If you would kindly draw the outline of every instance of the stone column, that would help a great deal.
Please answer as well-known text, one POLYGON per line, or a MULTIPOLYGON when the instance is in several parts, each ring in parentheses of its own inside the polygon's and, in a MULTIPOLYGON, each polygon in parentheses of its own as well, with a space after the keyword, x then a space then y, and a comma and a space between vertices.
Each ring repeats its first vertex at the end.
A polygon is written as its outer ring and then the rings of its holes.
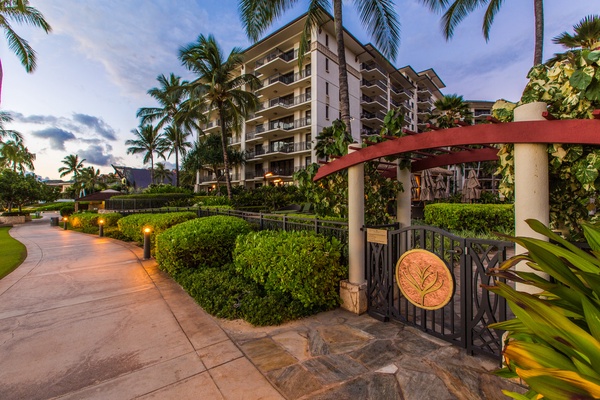
MULTIPOLYGON (((547 144, 523 144, 515 143, 514 148, 515 196, 515 235, 531 237, 548 240, 546 237, 532 230, 524 220, 528 219, 537 219, 545 225, 549 225, 549 181, 547 144)), ((534 102, 517 107, 514 111, 514 122, 544 120, 542 113, 548 109, 546 103, 540 102, 534 102)), ((517 290, 529 292, 538 288, 517 283, 517 290)), ((517 270, 528 271, 533 271, 522 262, 517 266, 517 270)), ((514 254, 521 254, 527 251, 517 244, 514 254)))
MULTIPOLYGON (((349 261, 349 280, 340 282, 340 296, 342 300, 341 307, 357 314, 362 314, 367 310, 365 267, 364 261, 365 255, 365 250, 364 235, 361 229, 364 224, 364 164, 360 164, 348 168, 348 231, 349 241, 348 245, 349 261)), ((355 151, 353 146, 359 146, 355 144, 348 147, 348 153, 355 151)))

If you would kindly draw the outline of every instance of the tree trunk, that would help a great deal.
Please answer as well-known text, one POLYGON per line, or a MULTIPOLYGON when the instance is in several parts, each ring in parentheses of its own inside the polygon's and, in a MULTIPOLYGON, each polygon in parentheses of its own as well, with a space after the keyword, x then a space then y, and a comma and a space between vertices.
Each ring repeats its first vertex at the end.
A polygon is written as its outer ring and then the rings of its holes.
POLYGON ((351 127, 350 110, 349 98, 348 77, 344 40, 343 36, 342 11, 342 0, 334 0, 334 22, 337 46, 338 50, 339 80, 339 95, 341 119, 346 126, 347 132, 352 135, 351 127))
POLYGON ((151 169, 150 174, 151 180, 151 184, 154 184, 154 166, 153 157, 151 153, 151 169))
POLYGON ((535 40, 534 61, 534 65, 543 64, 543 50, 544 28, 543 1, 544 0, 534 0, 535 29, 535 40))
POLYGON ((226 125, 226 121, 225 119, 226 115, 222 107, 219 110, 219 115, 221 126, 221 139, 223 155, 225 178, 227 190, 228 198, 230 201, 232 198, 232 194, 231 181, 229 173, 230 168, 228 154, 227 155, 226 125))
POLYGON ((178 146, 175 150, 176 171, 176 187, 179 187, 179 150, 178 146))

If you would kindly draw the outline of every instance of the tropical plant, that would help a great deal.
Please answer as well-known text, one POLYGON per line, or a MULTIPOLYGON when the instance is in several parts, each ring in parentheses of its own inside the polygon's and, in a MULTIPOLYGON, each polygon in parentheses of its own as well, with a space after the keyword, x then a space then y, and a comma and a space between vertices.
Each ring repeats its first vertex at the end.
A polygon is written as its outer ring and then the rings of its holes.
POLYGON ((7 208, 10 213, 13 207, 18 207, 20 213, 22 205, 33 203, 38 200, 45 201, 54 201, 57 196, 57 190, 37 181, 34 175, 30 174, 25 175, 15 172, 10 169, 5 169, 0 172, 0 208, 7 208))
MULTIPOLYGON (((0 26, 5 32, 10 50, 16 54, 19 58, 21 63, 25 68, 26 72, 31 73, 35 70, 37 64, 36 53, 26 40, 21 37, 14 31, 11 22, 15 22, 41 28, 44 32, 49 33, 52 29, 42 14, 36 9, 29 5, 29 0, 5 0, 0 2, 0 26)), ((1 60, 0 63, 0 96, 1 94, 3 73, 1 60)))
POLYGON ((511 320, 490 325, 490 328, 506 330, 507 334, 503 351, 505 366, 498 374, 507 377, 518 377, 531 388, 523 395, 516 393, 504 392, 514 399, 595 399, 600 398, 600 277, 600 230, 597 226, 583 224, 583 232, 592 251, 588 252, 580 249, 553 232, 538 221, 528 220, 531 229, 549 238, 553 243, 538 239, 518 237, 511 240, 527 249, 527 253, 513 257, 491 274, 497 278, 495 285, 486 289, 505 297, 516 318, 511 320), (538 292, 531 295, 503 282, 505 279, 525 285, 538 292), (513 270, 512 267, 520 263, 527 263, 532 271, 513 270))
POLYGON ((155 166, 153 174, 154 174, 155 181, 161 184, 166 182, 164 181, 168 179, 171 184, 171 178, 172 174, 170 170, 166 168, 165 164, 163 163, 158 162, 155 166))
POLYGON ((187 138, 191 133, 174 124, 168 126, 164 129, 163 136, 162 146, 159 150, 160 152, 164 152, 168 151, 168 156, 175 155, 175 167, 176 179, 175 186, 179 186, 179 159, 180 155, 185 156, 187 149, 191 147, 191 143, 187 141, 187 138))
POLYGON ((600 49, 600 18, 596 15, 590 15, 585 17, 577 24, 573 28, 576 34, 572 35, 567 32, 564 32, 553 38, 553 43, 562 45, 564 47, 571 50, 565 53, 555 54, 553 58, 549 59, 546 63, 546 65, 554 65, 555 62, 564 60, 570 57, 574 57, 580 55, 581 49, 585 49, 596 50, 600 49))
POLYGON ((316 138, 315 153, 318 158, 327 160, 331 157, 340 157, 348 152, 348 147, 353 141, 351 134, 347 131, 344 122, 338 119, 335 119, 330 127, 325 127, 322 131, 316 138))
POLYGON ((445 95, 434 102, 434 112, 428 117, 432 120, 433 124, 439 128, 450 128, 458 126, 457 120, 468 124, 472 124, 472 112, 471 112, 468 104, 464 101, 462 96, 455 94, 451 94, 449 95, 445 95))
POLYGON ((186 98, 182 88, 186 81, 181 81, 181 77, 171 73, 168 78, 161 74, 156 78, 159 83, 159 87, 151 88, 147 93, 160 105, 157 107, 144 107, 139 109, 136 115, 139 119, 142 126, 156 122, 156 129, 159 130, 166 126, 174 124, 181 105, 186 98))
MULTIPOLYGON (((324 12, 333 2, 335 32, 338 54, 340 102, 341 119, 351 135, 351 124, 347 65, 345 55, 345 49, 342 14, 342 0, 327 1, 323 0, 310 0, 306 20, 300 40, 299 54, 305 54, 309 46, 313 29, 324 22, 324 12)), ((354 2, 361 20, 367 31, 372 33, 375 43, 386 57, 395 59, 400 39, 400 26, 397 15, 394 9, 394 0, 358 0, 354 2)), ((242 23, 249 38, 255 42, 259 40, 260 36, 285 12, 297 4, 295 0, 280 1, 240 0, 239 7, 242 23)), ((298 57, 300 66, 302 62, 302 57, 298 57)))
MULTIPOLYGON (((497 13, 503 4, 503 0, 421 0, 422 3, 426 5, 434 12, 444 12, 442 19, 442 28, 444 36, 448 40, 452 38, 455 29, 466 16, 478 9, 487 5, 483 20, 482 29, 485 40, 488 41, 491 27, 497 13)), ((543 63, 543 42, 544 30, 543 7, 543 0, 533 0, 535 24, 535 43, 533 64, 535 65, 543 63)))
POLYGON ((58 169, 61 178, 72 173, 75 179, 84 167, 83 168, 83 163, 86 159, 79 160, 79 156, 74 154, 69 155, 65 156, 61 163, 65 165, 65 166, 58 169))
MULTIPOLYGON (((8 123, 12 121, 12 118, 10 114, 4 111, 0 111, 0 143, 2 143, 3 139, 7 138, 11 138, 17 142, 23 141, 22 134, 14 130, 9 130, 4 127, 5 123, 8 123)), ((1 72, 0 73, 0 92, 1 90, 1 72)), ((1 70, 1 65, 0 69, 1 70)))
POLYGON ((34 167, 33 161, 36 159, 36 155, 29 152, 28 148, 24 146, 22 141, 10 140, 0 144, 0 166, 4 165, 5 166, 12 169, 15 172, 25 173, 26 169, 33 171, 34 167))
POLYGON ((94 193, 98 187, 99 188, 102 189, 106 187, 101 177, 99 169, 95 169, 91 167, 83 168, 77 176, 75 180, 77 186, 78 184, 80 188, 83 192, 83 195, 94 193))
POLYGON ((260 84, 259 80, 252 74, 240 74, 239 71, 243 65, 243 57, 242 50, 236 47, 232 49, 227 58, 213 36, 200 35, 196 41, 185 46, 179 50, 179 58, 185 67, 197 76, 186 88, 193 107, 202 110, 207 110, 208 120, 214 109, 221 123, 221 140, 223 155, 223 163, 228 196, 231 200, 230 162, 227 152, 227 140, 234 132, 239 134, 242 121, 258 107, 259 102, 254 92, 260 84))
POLYGON ((166 146, 164 143, 164 138, 159 134, 157 129, 151 125, 144 125, 131 131, 137 139, 130 139, 125 142, 126 145, 130 146, 127 150, 127 154, 133 154, 144 153, 143 161, 145 165, 150 160, 151 168, 151 182, 154 183, 154 153, 163 158, 164 158, 163 152, 166 146))

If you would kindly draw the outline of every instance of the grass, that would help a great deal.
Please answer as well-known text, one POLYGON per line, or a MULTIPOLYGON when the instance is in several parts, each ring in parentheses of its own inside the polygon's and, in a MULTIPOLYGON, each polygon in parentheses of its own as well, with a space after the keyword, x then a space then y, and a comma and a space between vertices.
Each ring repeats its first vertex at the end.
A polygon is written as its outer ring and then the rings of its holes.
POLYGON ((27 255, 26 247, 24 245, 13 238, 8 233, 10 227, 0 227, 0 280, 18 267, 25 259, 27 255))

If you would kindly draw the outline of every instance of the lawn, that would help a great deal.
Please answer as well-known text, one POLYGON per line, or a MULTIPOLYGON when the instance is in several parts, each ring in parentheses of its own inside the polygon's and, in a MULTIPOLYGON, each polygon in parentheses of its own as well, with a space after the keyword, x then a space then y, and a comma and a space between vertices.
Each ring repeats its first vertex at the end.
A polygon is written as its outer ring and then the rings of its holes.
POLYGON ((0 280, 18 267, 25 259, 27 255, 26 247, 24 245, 13 238, 8 233, 10 227, 0 227, 0 280))

